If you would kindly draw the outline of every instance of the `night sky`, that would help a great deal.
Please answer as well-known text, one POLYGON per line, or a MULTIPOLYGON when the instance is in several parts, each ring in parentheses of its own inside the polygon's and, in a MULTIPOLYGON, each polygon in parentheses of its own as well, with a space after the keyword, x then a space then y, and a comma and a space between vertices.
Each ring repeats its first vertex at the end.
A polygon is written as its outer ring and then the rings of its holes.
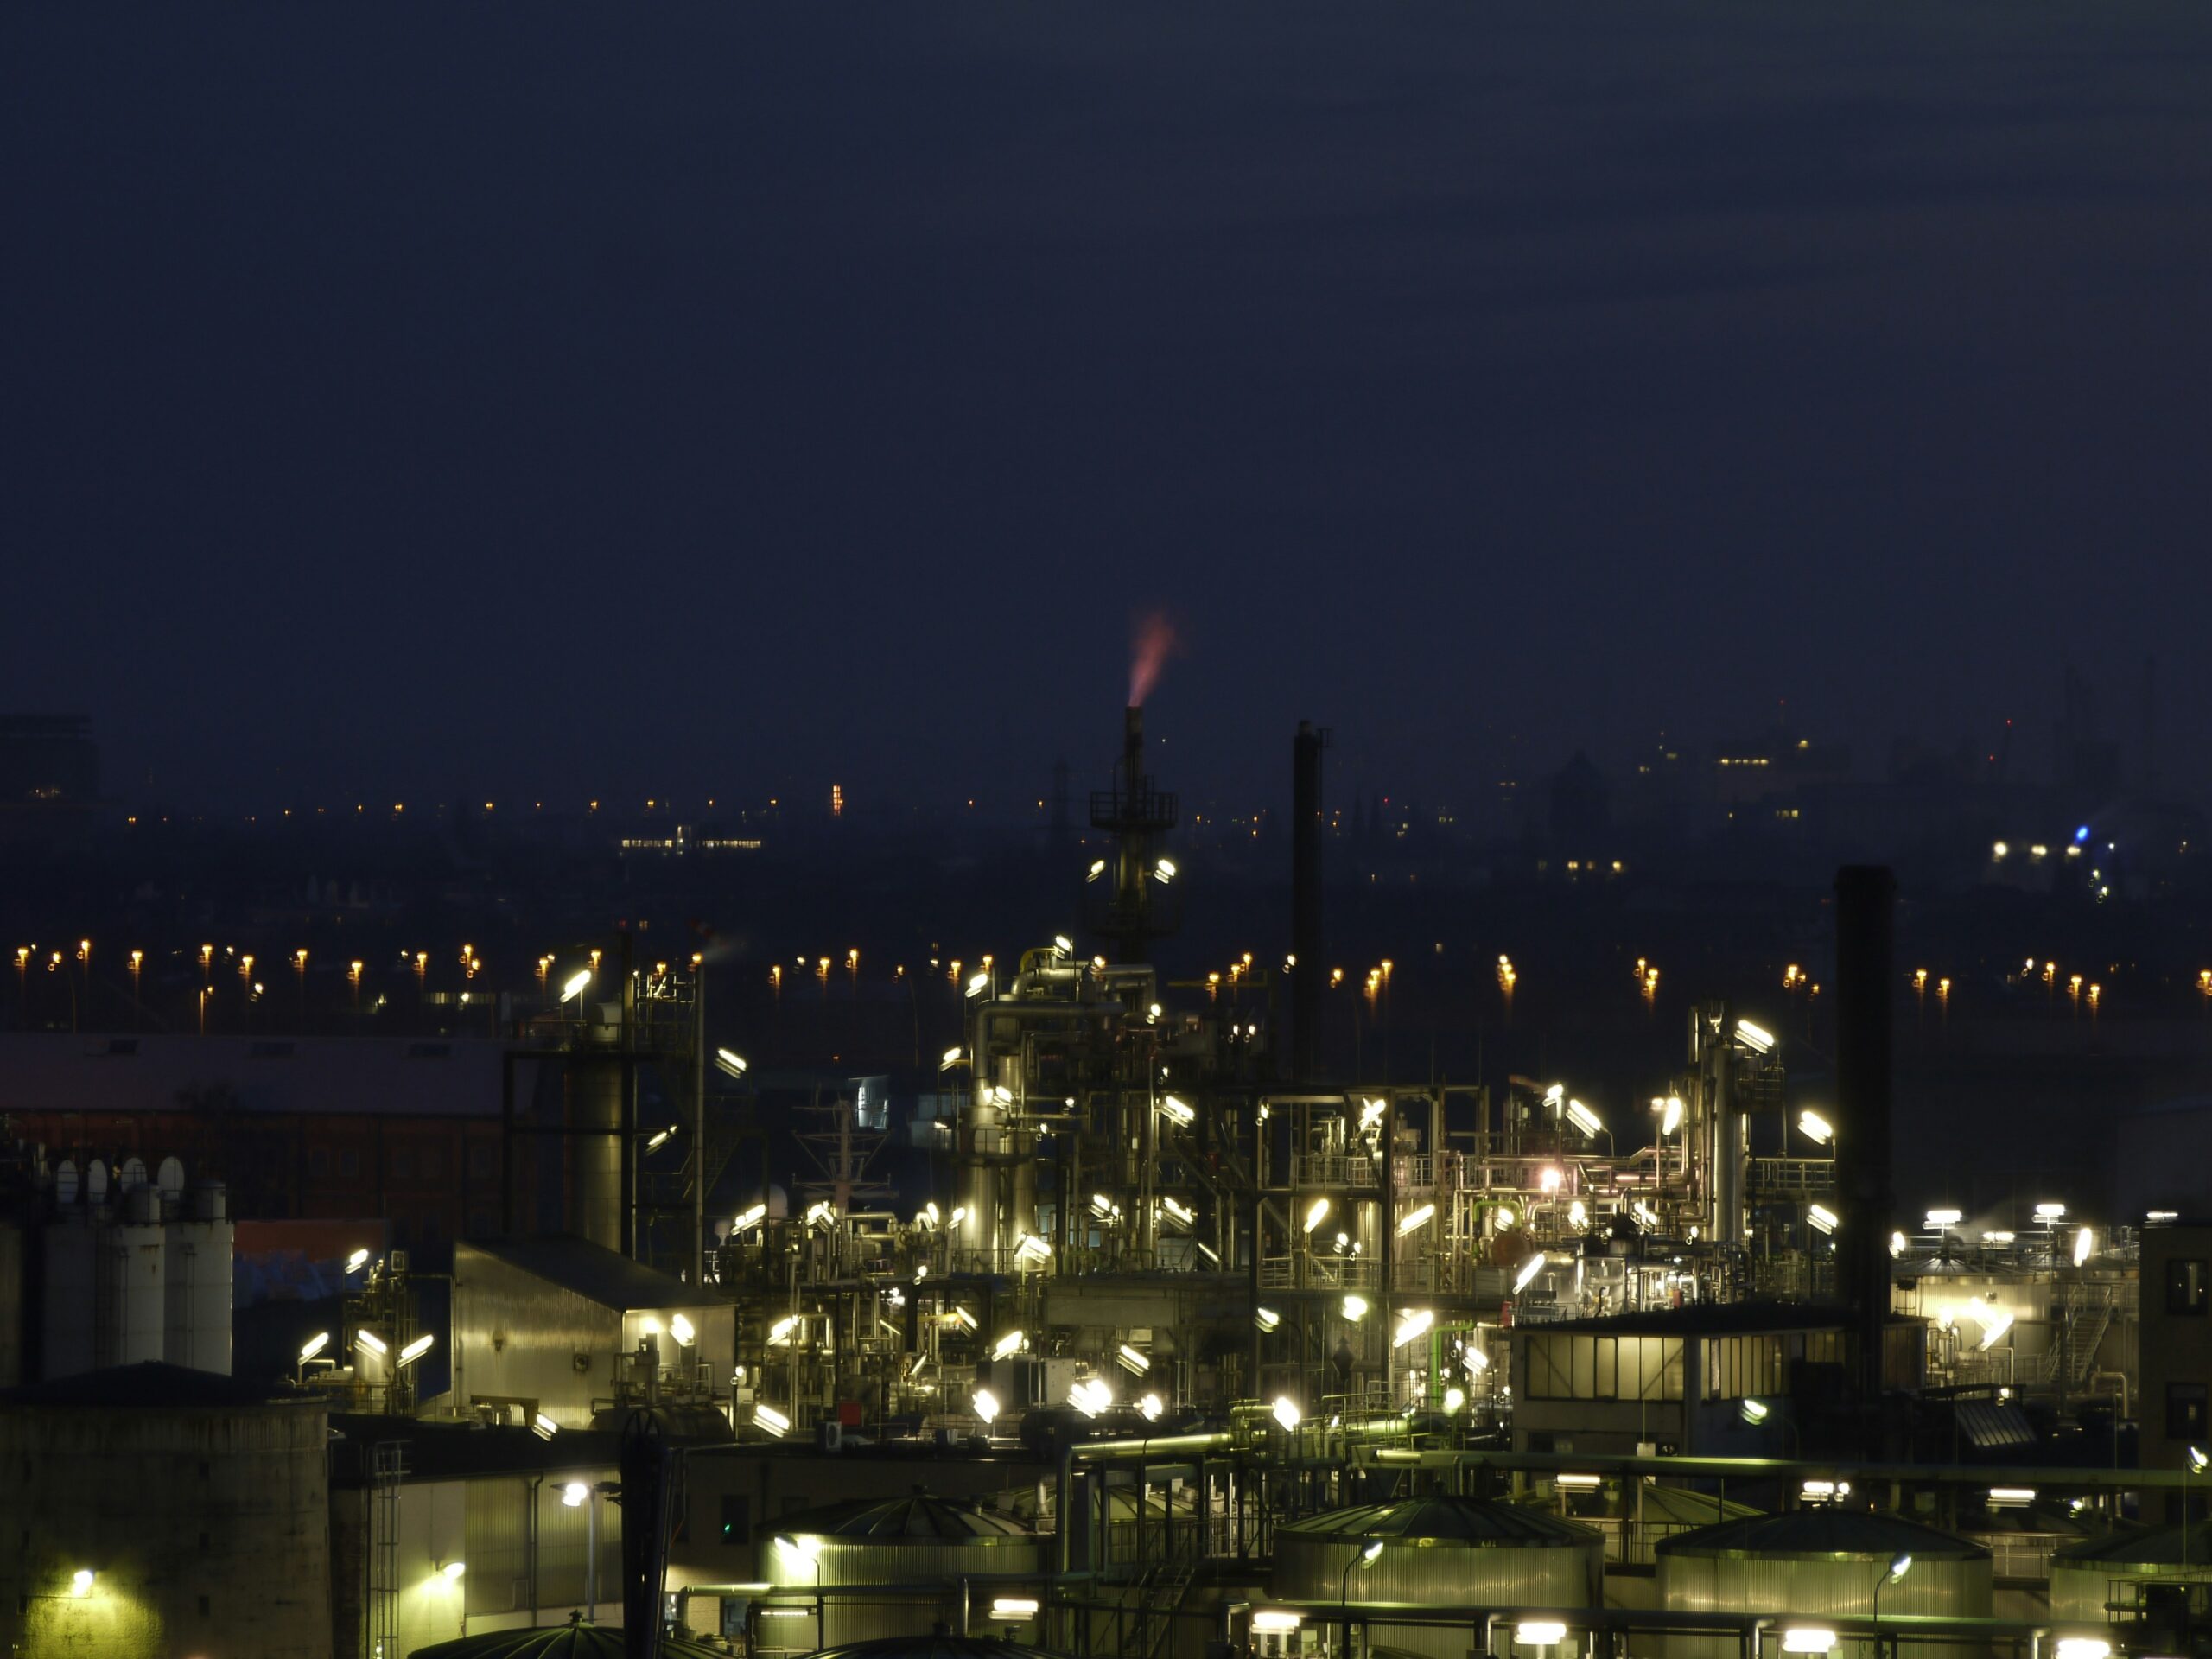
POLYGON ((2039 760, 2069 655, 2105 687, 2114 727, 2131 736, 2142 657, 2158 655, 2170 776, 2202 782, 2212 371, 2212 6, 2176 3, 1743 3, 756 4, 685 7, 14 4, 0 10, 0 531, 8 552, 0 707, 92 713, 118 792, 212 803, 426 796, 759 794, 843 783, 851 797, 1039 792, 1056 754, 1088 785, 1112 759, 1133 617, 1165 607, 1186 642, 1154 703, 1174 783, 1230 804, 1285 793, 1289 728, 1306 715, 1337 728, 1344 776, 1446 799, 1586 747, 1612 765, 1663 727, 1695 743, 1788 718, 1879 765, 1893 731, 1987 741, 2009 715, 2039 760))

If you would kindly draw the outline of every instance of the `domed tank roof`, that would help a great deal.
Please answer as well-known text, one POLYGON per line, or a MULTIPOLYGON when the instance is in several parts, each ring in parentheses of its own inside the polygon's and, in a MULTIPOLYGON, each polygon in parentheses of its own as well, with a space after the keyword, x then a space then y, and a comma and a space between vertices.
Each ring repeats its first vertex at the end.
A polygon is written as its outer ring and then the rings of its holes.
POLYGON ((1599 1533, 1543 1511, 1490 1500, 1463 1497, 1432 1497, 1350 1507, 1286 1523, 1276 1532, 1311 1538, 1391 1538, 1453 1541, 1480 1548, 1539 1548, 1592 1545, 1601 1541, 1599 1533))
POLYGON ((1055 1659, 1049 1651, 987 1637, 964 1637, 938 1633, 882 1638, 822 1649, 810 1659, 1055 1659))
POLYGON ((781 1516, 774 1529, 779 1533, 873 1540, 918 1539, 943 1541, 964 1541, 1000 1537, 1027 1538, 1033 1535, 1015 1520, 969 1503, 950 1501, 920 1491, 893 1500, 856 1499, 781 1516))
MULTIPOLYGON (((413 1649, 415 1659, 623 1659, 626 1650, 623 1629, 574 1622, 567 1625, 543 1629, 487 1631, 413 1649)), ((667 1659, 727 1659, 718 1649, 663 1634, 659 1651, 667 1659)))
POLYGON ((2179 1525, 2130 1529, 2063 1548, 2053 1555, 2054 1564, 2099 1563, 2111 1565, 2183 1566, 2185 1542, 2188 1565, 2212 1569, 2212 1527, 2198 1524, 2185 1529, 2179 1525))
POLYGON ((1922 1560, 1973 1560, 1987 1559, 1987 1551, 1961 1538, 1897 1516, 1822 1506, 1722 1522, 1665 1539, 1655 1546, 1657 1555, 1694 1556, 1750 1554, 1770 1557, 1828 1558, 1848 1556, 1885 1561, 1906 1554, 1922 1560))

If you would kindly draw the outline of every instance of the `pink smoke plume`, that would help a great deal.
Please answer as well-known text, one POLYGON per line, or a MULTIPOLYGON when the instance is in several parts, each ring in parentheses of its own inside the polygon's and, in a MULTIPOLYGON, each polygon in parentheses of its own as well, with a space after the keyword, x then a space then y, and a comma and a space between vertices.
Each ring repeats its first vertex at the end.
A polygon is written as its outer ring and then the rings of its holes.
POLYGON ((1179 642, 1175 628, 1164 613, 1155 612, 1137 618, 1133 632, 1128 702, 1130 706, 1141 706, 1157 684, 1167 658, 1177 652, 1179 642))

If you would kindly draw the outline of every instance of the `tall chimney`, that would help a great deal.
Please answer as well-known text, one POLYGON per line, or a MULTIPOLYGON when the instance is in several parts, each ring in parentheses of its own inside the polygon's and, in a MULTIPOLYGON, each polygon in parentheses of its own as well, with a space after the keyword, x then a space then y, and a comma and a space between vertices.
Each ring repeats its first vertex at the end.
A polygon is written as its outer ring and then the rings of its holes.
POLYGON ((1891 1300, 1888 1246, 1894 1203, 1891 1184, 1892 1060, 1892 928, 1896 885, 1891 871, 1878 865, 1840 868, 1835 883, 1838 1123, 1836 1128, 1836 1178, 1840 1207, 1838 1287, 1857 1332, 1854 1386, 1870 1439, 1869 1455, 1878 1455, 1880 1447, 1872 1443, 1882 1389, 1882 1338, 1891 1300))
POLYGON ((1294 741, 1292 944, 1293 1056, 1295 1081, 1314 1080, 1319 1071, 1320 1009, 1326 969, 1323 959, 1320 837, 1322 806, 1322 753, 1328 734, 1301 720, 1294 741))

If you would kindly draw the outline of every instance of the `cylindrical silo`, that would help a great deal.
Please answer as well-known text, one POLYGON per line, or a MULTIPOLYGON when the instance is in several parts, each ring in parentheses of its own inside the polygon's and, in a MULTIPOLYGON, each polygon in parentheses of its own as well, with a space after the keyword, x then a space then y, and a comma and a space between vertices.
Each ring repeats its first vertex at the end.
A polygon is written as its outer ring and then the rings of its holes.
POLYGON ((619 1007, 588 1010, 601 1016, 586 1023, 568 1063, 571 1136, 569 1142, 572 1230, 594 1243, 618 1251, 624 1248, 623 1221, 626 1198, 622 1177, 625 1065, 619 1048, 619 1007))
MULTIPOLYGON (((1992 1611, 1992 1564, 1988 1551, 1945 1532, 1893 1516, 1824 1506, 1724 1522, 1664 1540, 1656 1547, 1657 1605, 1667 1612, 1749 1614, 1815 1624, 1825 1618, 1866 1618, 1873 1614, 1877 1585, 1881 1585, 1880 1613, 1986 1618, 1992 1611), (1912 1564, 1904 1580, 1888 1583, 1892 1562, 1909 1554, 1912 1564)), ((1664 1645, 1670 1659, 1738 1659, 1741 1641, 1734 1635, 1670 1634, 1664 1645)), ((1981 1647, 1915 1644, 1925 1659, 1965 1659, 1981 1647)))
POLYGON ((103 1368, 162 1360, 167 1317, 166 1236, 157 1191, 143 1184, 123 1194, 122 1217, 102 1230, 98 1260, 99 1279, 95 1289, 99 1321, 95 1357, 103 1368))
MULTIPOLYGON (((1039 1537, 1002 1515, 920 1493, 893 1500, 860 1500, 785 1516, 760 1543, 760 1579, 797 1593, 772 1599, 782 1608, 813 1612, 810 1592, 822 1586, 822 1645, 887 1637, 925 1637, 939 1624, 959 1629, 958 1585, 968 1579, 974 1617, 985 1621, 994 1599, 1041 1596, 1046 1565, 1039 1537), (903 1593, 864 1598, 835 1593, 868 1586, 909 1586, 903 1593)), ((761 1649, 807 1652, 817 1645, 812 1619, 785 1610, 764 1619, 759 1630, 761 1649)))
MULTIPOLYGON (((1599 1533, 1541 1510, 1470 1497, 1435 1497, 1357 1506, 1288 1523, 1275 1529, 1271 1593, 1285 1600, 1344 1604, 1356 1617, 1363 1603, 1428 1605, 1436 1607, 1580 1609, 1602 1603, 1604 1541, 1599 1533), (1363 1567, 1355 1564, 1379 1541, 1382 1553, 1363 1567)), ((1395 1624, 1381 1617, 1367 1622, 1367 1643, 1439 1659, 1460 1659, 1482 1644, 1479 1628, 1395 1624)))
POLYGON ((71 1377, 95 1367, 95 1293, 99 1232, 85 1208, 73 1206, 61 1209, 42 1229, 43 1280, 41 1324, 41 1375, 47 1378, 71 1377))
POLYGON ((2102 1626, 2115 1619, 2109 1604, 2126 1601, 2136 1581, 2170 1583, 2212 1581, 2212 1522, 2198 1521, 2185 1529, 2178 1525, 2126 1530, 2064 1548, 2052 1557, 2050 1571, 2050 1615, 2054 1626, 2102 1626))
POLYGON ((166 1309, 163 1357, 172 1363, 226 1375, 231 1372, 233 1228, 227 1217, 225 1189, 219 1184, 204 1184, 190 1190, 184 1201, 185 1214, 166 1223, 166 1309))

